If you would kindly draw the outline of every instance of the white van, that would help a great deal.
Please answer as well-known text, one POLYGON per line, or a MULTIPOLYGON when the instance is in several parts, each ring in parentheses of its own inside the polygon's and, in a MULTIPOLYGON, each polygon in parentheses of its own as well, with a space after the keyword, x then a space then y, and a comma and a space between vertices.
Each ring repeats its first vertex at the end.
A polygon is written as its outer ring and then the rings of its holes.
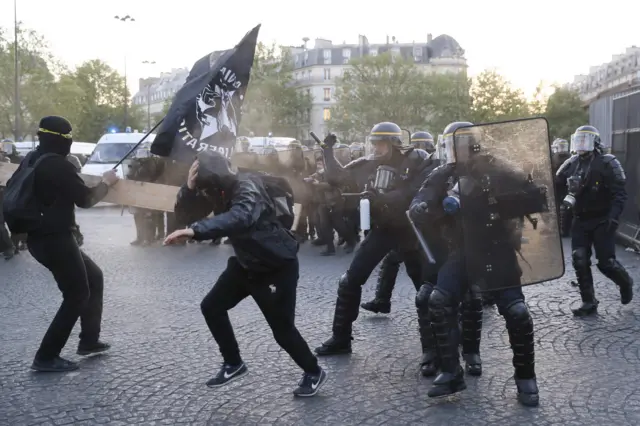
MULTIPOLYGON (((84 174, 100 176, 105 172, 111 169, 143 138, 145 133, 108 133, 102 136, 97 143, 93 151, 82 168, 81 173, 84 174)), ((125 168, 121 164, 116 171, 120 178, 124 178, 126 174, 125 168)), ((150 134, 143 143, 152 143, 155 137, 155 134, 150 134)))

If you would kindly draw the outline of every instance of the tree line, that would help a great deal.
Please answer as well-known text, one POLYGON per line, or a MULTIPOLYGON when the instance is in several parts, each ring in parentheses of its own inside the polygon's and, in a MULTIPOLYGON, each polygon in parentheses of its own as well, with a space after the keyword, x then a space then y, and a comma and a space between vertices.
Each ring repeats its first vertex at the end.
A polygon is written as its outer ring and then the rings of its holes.
MULTIPOLYGON (((522 91, 512 88, 508 81, 494 71, 485 71, 472 81, 464 74, 427 74, 409 61, 398 60, 384 54, 379 56, 354 59, 349 70, 338 80, 329 128, 346 141, 359 141, 376 122, 394 121, 411 130, 428 129, 435 133, 441 132, 445 125, 454 120, 472 121, 476 123, 544 114, 549 120, 552 137, 568 137, 576 127, 588 121, 588 116, 576 92, 559 88, 547 99, 543 98, 541 86, 532 100, 527 100, 522 91)), ((146 127, 146 108, 131 103, 131 93, 125 89, 125 77, 100 59, 89 60, 70 70, 50 53, 46 40, 34 31, 19 27, 19 69, 20 139, 35 136, 39 119, 46 115, 66 116, 74 126, 74 140, 94 142, 111 128, 124 129, 125 100, 128 100, 127 126, 140 130, 146 127)), ((251 80, 244 102, 240 134, 265 135, 270 132, 275 135, 297 137, 300 129, 308 126, 312 104, 311 94, 294 84, 292 61, 287 49, 258 43, 251 80)), ((14 130, 14 107, 16 103, 14 87, 14 44, 7 30, 0 27, 0 138, 12 137, 14 130)), ((169 109, 170 99, 165 102, 164 112, 169 109)))

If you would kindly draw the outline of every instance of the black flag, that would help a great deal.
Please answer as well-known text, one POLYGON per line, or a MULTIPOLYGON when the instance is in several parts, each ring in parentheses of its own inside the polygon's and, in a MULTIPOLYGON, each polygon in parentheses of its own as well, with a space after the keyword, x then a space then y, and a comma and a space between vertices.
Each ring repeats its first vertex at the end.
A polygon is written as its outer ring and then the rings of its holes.
POLYGON ((230 158, 234 150, 238 128, 241 118, 241 108, 250 78, 260 25, 253 29, 232 49, 221 52, 214 52, 198 60, 192 68, 185 83, 177 93, 151 147, 151 153, 185 162, 193 161, 197 153, 206 150, 215 150, 230 158))

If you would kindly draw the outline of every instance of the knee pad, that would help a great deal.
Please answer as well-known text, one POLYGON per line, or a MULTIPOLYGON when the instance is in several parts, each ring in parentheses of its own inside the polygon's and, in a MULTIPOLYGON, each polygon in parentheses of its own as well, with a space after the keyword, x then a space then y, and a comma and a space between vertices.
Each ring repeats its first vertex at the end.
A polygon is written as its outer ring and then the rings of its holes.
POLYGON ((428 305, 431 312, 443 312, 453 306, 453 301, 451 295, 444 291, 438 288, 434 288, 429 298, 428 305))
POLYGON ((417 310, 421 310, 428 309, 429 300, 432 293, 434 289, 432 283, 424 283, 420 288, 416 295, 415 301, 417 310))
POLYGON ((579 248, 572 251, 572 262, 574 269, 579 270, 583 270, 588 268, 591 266, 589 253, 586 248, 579 248))
POLYGON ((508 324, 521 324, 530 320, 531 316, 527 306, 524 300, 515 300, 505 308, 504 315, 506 320, 508 324))
POLYGON ((611 271, 617 271, 615 270, 623 269, 621 264, 614 258, 609 258, 604 261, 600 262, 600 260, 597 264, 598 269, 604 273, 611 271))
POLYGON ((354 283, 354 281, 349 277, 348 273, 344 273, 340 278, 338 284, 338 297, 348 297, 354 294, 360 294, 361 290, 360 285, 354 283))

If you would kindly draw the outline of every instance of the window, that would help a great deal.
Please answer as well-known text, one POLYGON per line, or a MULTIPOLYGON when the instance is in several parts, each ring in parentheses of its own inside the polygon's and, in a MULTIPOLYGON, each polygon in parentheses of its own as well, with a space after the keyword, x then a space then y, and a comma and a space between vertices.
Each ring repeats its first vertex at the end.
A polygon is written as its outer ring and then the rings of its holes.
POLYGON ((324 49, 323 52, 324 64, 331 64, 332 62, 332 53, 331 49, 324 49))
POLYGON ((329 88, 324 88, 324 101, 330 101, 331 99, 331 89, 329 88))
POLYGON ((329 68, 325 68, 324 71, 324 80, 330 80, 331 78, 331 69, 329 68))
POLYGON ((343 64, 347 64, 350 62, 351 56, 351 49, 349 48, 344 48, 343 51, 343 64))
POLYGON ((393 47, 391 50, 391 54, 392 58, 399 58, 401 54, 400 48, 398 47, 393 47))
POLYGON ((324 122, 325 121, 329 121, 331 118, 331 110, 328 108, 324 108, 323 113, 324 122))
POLYGON ((376 48, 370 48, 369 54, 371 55, 369 56, 377 56, 378 54, 378 49, 376 48))

